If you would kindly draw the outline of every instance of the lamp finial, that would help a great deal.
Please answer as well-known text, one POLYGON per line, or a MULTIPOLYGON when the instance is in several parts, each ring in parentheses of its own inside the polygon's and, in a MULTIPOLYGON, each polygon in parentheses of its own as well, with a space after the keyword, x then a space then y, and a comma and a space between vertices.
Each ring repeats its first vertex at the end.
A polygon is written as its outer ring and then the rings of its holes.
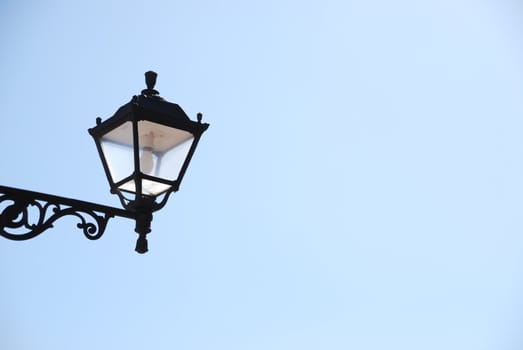
POLYGON ((147 88, 147 89, 142 90, 142 95, 149 96, 154 96, 159 94, 159 92, 155 90, 154 89, 154 85, 155 87, 157 77, 157 73, 153 71, 147 71, 145 74, 145 80, 147 88))
POLYGON ((154 89, 155 83, 156 85, 157 73, 153 71, 147 71, 145 74, 146 84, 148 89, 154 89))

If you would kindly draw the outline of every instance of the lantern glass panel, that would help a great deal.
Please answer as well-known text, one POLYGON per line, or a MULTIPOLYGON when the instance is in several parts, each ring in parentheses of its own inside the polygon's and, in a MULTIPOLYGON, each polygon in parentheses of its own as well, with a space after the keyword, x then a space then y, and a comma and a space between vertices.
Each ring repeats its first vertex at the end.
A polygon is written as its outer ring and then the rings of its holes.
MULTIPOLYGON (((154 181, 147 179, 142 179, 142 192, 144 195, 155 196, 160 194, 170 189, 171 185, 166 184, 154 181)), ((134 180, 131 180, 119 186, 119 189, 125 191, 129 192, 136 193, 136 186, 134 180)))
POLYGON ((134 170, 132 123, 130 122, 126 122, 108 133, 101 138, 100 142, 104 156, 106 160, 112 180, 115 183, 132 174, 134 170))
POLYGON ((194 140, 194 136, 189 132, 149 121, 139 121, 138 127, 140 158, 140 167, 143 174, 161 178, 170 181, 176 181, 178 178, 183 165, 188 155, 191 146, 194 140))

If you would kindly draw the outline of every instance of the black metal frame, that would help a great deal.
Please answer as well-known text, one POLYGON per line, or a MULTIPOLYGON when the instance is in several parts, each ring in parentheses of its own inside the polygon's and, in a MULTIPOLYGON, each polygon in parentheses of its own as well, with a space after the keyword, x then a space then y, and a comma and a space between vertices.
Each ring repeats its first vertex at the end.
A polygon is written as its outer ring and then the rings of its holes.
POLYGON ((166 202, 171 193, 178 191, 179 187, 202 135, 209 128, 209 123, 202 123, 202 115, 198 112, 197 121, 192 121, 178 104, 169 102, 160 97, 158 91, 154 90, 157 75, 154 71, 145 72, 147 89, 142 90, 141 94, 133 97, 130 102, 120 107, 113 116, 103 122, 99 117, 96 121, 97 125, 88 131, 94 139, 112 193, 117 194, 124 208, 132 208, 144 200, 150 202, 152 211, 160 209, 166 202), (194 138, 177 178, 173 180, 164 179, 142 173, 140 169, 140 159, 138 125, 139 121, 148 121, 176 129, 183 130, 192 134, 194 138), (111 175, 110 170, 101 145, 101 140, 103 136, 127 122, 132 122, 133 150, 134 164, 132 173, 116 182, 111 175), (155 181, 169 186, 168 190, 154 196, 142 193, 142 179, 155 181), (121 190, 119 186, 133 179, 137 190, 133 193, 121 190), (157 203, 156 198, 164 196, 157 203), (133 200, 128 197, 134 195, 133 200))
POLYGON ((109 218, 120 217, 136 220, 135 230, 139 235, 135 249, 139 254, 149 251, 146 236, 151 230, 152 213, 162 208, 166 203, 170 194, 177 191, 201 136, 210 124, 201 123, 202 115, 198 112, 197 121, 192 121, 178 105, 164 100, 154 88, 157 74, 150 71, 145 73, 147 88, 118 110, 114 116, 103 122, 97 117, 97 125, 89 130, 95 141, 112 193, 117 194, 124 209, 116 208, 84 201, 4 186, 0 186, 0 236, 10 240, 21 241, 34 238, 53 226, 54 222, 65 216, 74 216, 80 220, 77 226, 89 240, 97 240, 104 234, 109 218), (142 119, 189 132, 195 136, 176 181, 171 181, 146 175, 140 171, 137 123, 142 119), (101 137, 127 121, 133 122, 134 172, 123 180, 134 179, 137 188, 134 199, 126 198, 118 187, 120 183, 114 183, 100 144, 101 137), (161 182, 171 186, 167 191, 153 196, 142 194, 141 183, 142 178, 161 182))
POLYGON ((31 239, 39 235, 48 229, 53 227, 53 223, 60 218, 69 215, 77 217, 80 221, 77 226, 89 240, 99 240, 105 231, 109 219, 116 216, 136 220, 138 216, 136 212, 121 209, 84 201, 42 193, 9 187, 0 186, 0 236, 12 240, 21 241, 31 239), (32 218, 32 213, 37 213, 36 218, 32 218), (26 232, 19 233, 20 228, 26 232))

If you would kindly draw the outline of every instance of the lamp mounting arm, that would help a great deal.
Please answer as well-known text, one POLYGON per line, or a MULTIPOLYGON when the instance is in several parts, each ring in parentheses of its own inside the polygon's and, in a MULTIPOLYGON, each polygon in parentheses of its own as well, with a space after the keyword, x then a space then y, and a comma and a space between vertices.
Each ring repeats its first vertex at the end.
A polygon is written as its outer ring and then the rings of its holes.
POLYGON ((87 239, 94 240, 99 239, 103 234, 110 218, 117 216, 136 220, 136 213, 116 208, 79 200, 9 187, 0 186, 0 236, 12 240, 20 241, 34 238, 48 229, 53 227, 53 223, 64 216, 76 216, 80 222, 76 226, 82 230, 87 239))

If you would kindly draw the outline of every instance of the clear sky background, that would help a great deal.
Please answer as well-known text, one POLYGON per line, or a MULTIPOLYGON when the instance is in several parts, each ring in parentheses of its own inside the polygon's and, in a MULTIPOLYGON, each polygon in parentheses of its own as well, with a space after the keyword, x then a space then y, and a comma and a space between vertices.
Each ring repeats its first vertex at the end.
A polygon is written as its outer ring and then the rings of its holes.
POLYGON ((1 161, 0 184, 117 206, 117 198, 111 195, 94 144, 87 131, 99 116, 105 119, 144 88, 144 71, 159 72, 157 87, 163 97, 182 106, 193 119, 199 111, 211 125, 203 137, 179 192, 154 216, 147 255, 135 254, 134 223, 125 219, 112 219, 102 240, 87 241, 72 218, 65 218, 39 237, 22 243, 0 239, 0 350, 175 349, 277 350, 282 349, 471 349, 514 350, 523 348, 523 19, 523 5, 517 0, 176 1, 4 1, 0 2, 0 129, 1 161))

